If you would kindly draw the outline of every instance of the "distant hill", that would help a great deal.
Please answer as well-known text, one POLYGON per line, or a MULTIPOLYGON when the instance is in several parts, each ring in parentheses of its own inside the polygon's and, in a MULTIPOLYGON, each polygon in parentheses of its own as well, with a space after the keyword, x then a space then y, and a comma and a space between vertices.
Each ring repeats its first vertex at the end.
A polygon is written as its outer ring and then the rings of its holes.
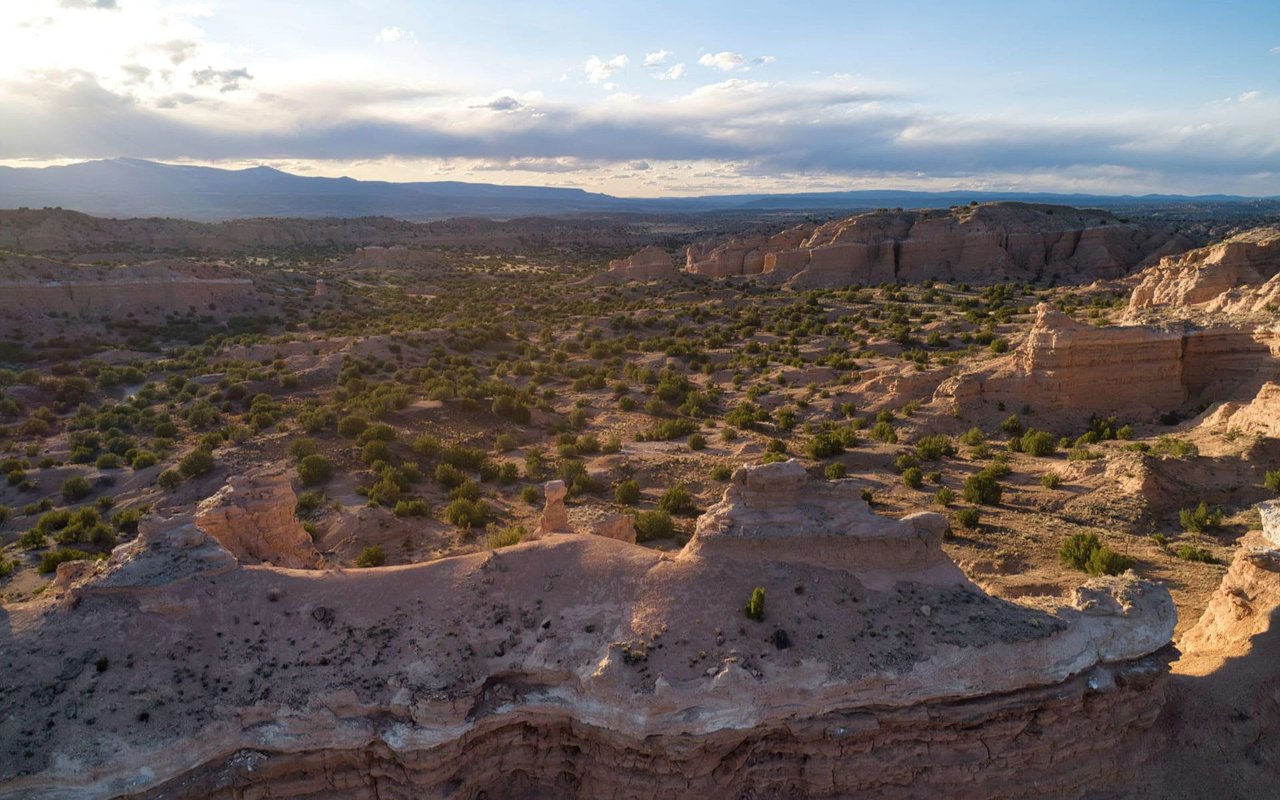
POLYGON ((394 182, 299 176, 264 166, 239 170, 164 164, 129 157, 42 168, 0 167, 0 207, 61 207, 104 216, 127 217, 167 216, 197 220, 222 220, 253 217, 342 217, 386 216, 412 221, 468 216, 500 218, 595 213, 671 214, 728 211, 864 210, 883 207, 913 209, 943 207, 971 202, 1014 201, 1114 208, 1147 205, 1245 203, 1260 199, 1220 195, 1190 197, 1169 195, 1113 196, 1070 194, 953 191, 940 193, 886 190, 784 194, 747 194, 682 198, 622 198, 578 189, 454 182, 394 182))

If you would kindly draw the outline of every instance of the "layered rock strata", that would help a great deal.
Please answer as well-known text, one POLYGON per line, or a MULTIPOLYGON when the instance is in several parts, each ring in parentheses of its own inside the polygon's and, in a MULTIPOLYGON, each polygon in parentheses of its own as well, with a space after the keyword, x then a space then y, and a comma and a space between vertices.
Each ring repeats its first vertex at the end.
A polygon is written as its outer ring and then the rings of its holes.
POLYGON ((679 273, 675 268, 669 253, 659 247, 649 246, 626 258, 613 260, 609 263, 607 271, 593 276, 588 281, 594 285, 603 285, 636 281, 671 279, 679 277, 679 273))
POLYGON ((832 221, 821 225, 801 225, 770 237, 761 236, 731 240, 715 248, 690 248, 686 255, 686 271, 707 276, 760 275, 762 279, 806 287, 824 287, 926 279, 972 282, 1116 279, 1162 256, 1184 251, 1190 244, 1172 228, 1122 222, 1107 212, 1064 207, 1013 203, 995 203, 932 211, 878 211, 832 221))
POLYGON ((941 521, 930 513, 895 522, 872 515, 852 482, 813 482, 793 462, 740 469, 720 504, 702 518, 688 548, 675 557, 599 536, 568 535, 425 564, 322 574, 234 564, 225 550, 181 519, 130 544, 34 604, 12 610, 5 658, 11 678, 0 705, 0 797, 314 798, 529 797, 848 796, 993 798, 1074 797, 1116 781, 1147 754, 1134 736, 1151 725, 1163 704, 1167 650, 1176 615, 1167 590, 1131 577, 1090 580, 1068 604, 1020 605, 991 598, 965 579, 938 549, 941 521), (766 595, 759 622, 742 612, 755 587, 766 595))
POLYGON ((1130 317, 1137 319, 1173 310, 1219 316, 1260 311, 1280 299, 1280 229, 1265 227, 1247 231, 1215 244, 1161 260, 1159 264, 1144 271, 1140 282, 1132 292, 1129 305, 1130 317))
POLYGON ((1040 305, 1033 328, 1011 356, 995 364, 977 367, 941 383, 933 397, 965 412, 1001 404, 1012 411, 1029 404, 1036 413, 1049 412, 1062 421, 1092 414, 1121 414, 1137 419, 1225 398, 1252 398, 1266 382, 1280 378, 1280 362, 1273 353, 1273 335, 1231 328, 1200 329, 1185 327, 1160 329, 1138 325, 1097 327, 1080 323, 1046 305, 1040 305))

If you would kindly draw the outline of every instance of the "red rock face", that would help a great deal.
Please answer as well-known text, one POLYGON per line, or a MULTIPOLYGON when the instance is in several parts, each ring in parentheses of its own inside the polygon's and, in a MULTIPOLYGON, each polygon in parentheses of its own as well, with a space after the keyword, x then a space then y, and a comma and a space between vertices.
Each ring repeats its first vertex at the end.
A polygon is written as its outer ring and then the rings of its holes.
POLYGON ((1132 293, 1129 308, 1132 314, 1164 307, 1187 307, 1209 303, 1238 288, 1249 286, 1259 286, 1280 274, 1280 230, 1273 228, 1259 228, 1238 235, 1216 244, 1164 259, 1143 273, 1142 280, 1132 293))
POLYGON ((651 246, 643 249, 628 258, 611 261, 607 271, 591 278, 589 282, 599 285, 632 281, 645 281, 659 279, 672 279, 678 277, 679 273, 674 267, 670 255, 660 248, 651 246))

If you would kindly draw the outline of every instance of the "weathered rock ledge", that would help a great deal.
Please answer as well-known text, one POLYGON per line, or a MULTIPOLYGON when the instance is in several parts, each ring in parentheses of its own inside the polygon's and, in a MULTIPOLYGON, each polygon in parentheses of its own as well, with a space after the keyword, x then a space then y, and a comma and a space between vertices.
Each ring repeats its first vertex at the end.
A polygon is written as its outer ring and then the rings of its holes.
POLYGON ((403 567, 325 572, 242 565, 185 520, 154 528, 87 572, 66 570, 46 599, 11 610, 4 666, 13 679, 0 696, 0 797, 525 797, 843 796, 867 792, 890 797, 1073 797, 1123 776, 1123 766, 1147 756, 1136 733, 1152 725, 1163 703, 1167 650, 1177 614, 1166 589, 1131 577, 1090 580, 1069 604, 1021 605, 992 598, 973 585, 941 554, 936 514, 887 521, 866 508, 852 482, 820 483, 789 463, 739 469, 723 501, 705 516, 687 550, 674 557, 600 536, 564 534, 492 552, 403 567), (742 608, 756 586, 766 591, 763 621, 748 620, 742 608))

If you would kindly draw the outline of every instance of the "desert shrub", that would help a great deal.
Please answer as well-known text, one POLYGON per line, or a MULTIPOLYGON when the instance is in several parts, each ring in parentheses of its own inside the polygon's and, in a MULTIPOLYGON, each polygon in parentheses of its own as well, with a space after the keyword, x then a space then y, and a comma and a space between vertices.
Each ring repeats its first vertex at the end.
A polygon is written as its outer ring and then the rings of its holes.
POLYGON ((536 486, 525 486, 521 491, 520 495, 522 500, 529 505, 537 505, 542 499, 542 494, 536 486))
POLYGON ((451 524, 464 529, 481 528, 488 522, 491 513, 488 504, 482 500, 471 500, 461 497, 452 501, 445 509, 445 519, 451 524))
POLYGON ((324 456, 317 454, 311 454, 302 458, 297 467, 299 479, 304 485, 311 486, 322 484, 328 481, 332 476, 333 469, 330 461, 324 456))
POLYGON ((1076 446, 1068 451, 1068 460, 1074 462, 1092 460, 1099 458, 1102 455, 1083 446, 1076 446))
POLYGON ((639 500, 641 495, 641 491, 637 481, 628 479, 623 481, 618 484, 615 490, 615 501, 620 504, 625 505, 635 505, 639 500))
POLYGON ((357 567, 363 568, 380 567, 386 564, 387 559, 385 553, 381 547, 377 545, 371 545, 363 549, 357 558, 355 563, 357 567))
POLYGON ((658 440, 672 440, 695 433, 698 429, 698 423, 682 417, 663 420, 655 425, 648 434, 648 438, 658 440))
POLYGON ((1013 414, 1001 422, 1000 429, 1005 433, 1011 435, 1022 435, 1024 431, 1022 423, 1017 414, 1013 414))
POLYGON ((824 477, 830 480, 838 480, 844 478, 847 474, 847 467, 842 463, 835 462, 827 464, 823 471, 824 477))
POLYGON ((1195 509, 1182 509, 1179 514, 1181 525, 1186 532, 1201 533, 1218 528, 1222 524, 1223 512, 1218 508, 1210 508, 1206 502, 1201 501, 1195 509))
POLYGON ((718 464, 711 469, 710 477, 714 480, 722 482, 730 480, 733 472, 732 468, 727 465, 722 464, 718 464))
POLYGON ((965 507, 956 512, 956 521, 960 526, 970 530, 979 528, 981 513, 979 509, 971 507, 965 507))
POLYGON ((810 458, 817 459, 829 458, 844 452, 844 444, 838 437, 830 433, 821 433, 810 440, 806 446, 806 451, 810 458))
POLYGON ((460 446, 449 446, 440 453, 442 461, 459 469, 478 469, 482 463, 486 461, 488 457, 486 451, 476 448, 468 448, 460 446))
POLYGON ((1059 557, 1063 563, 1093 575, 1117 575, 1129 568, 1131 564, 1131 560, 1102 545, 1095 533, 1076 533, 1063 542, 1059 550, 1059 557))
POLYGON ((1029 429, 1020 439, 1021 451, 1027 454, 1038 457, 1049 456, 1055 452, 1057 445, 1055 438, 1050 433, 1033 429, 1029 429))
POLYGON ((949 506, 955 501, 955 492, 949 488, 945 487, 941 487, 935 492, 934 499, 936 503, 943 506, 949 506))
POLYGON ((1201 563, 1212 564, 1217 564, 1221 562, 1206 548, 1185 545, 1178 548, 1175 552, 1176 557, 1182 560, 1201 563))
POLYGON ((507 452, 516 448, 517 444, 516 438, 511 433, 500 433, 495 438, 494 451, 500 453, 507 452))
POLYGON ((514 462, 504 462, 498 466, 496 480, 503 485, 509 485, 515 482, 519 477, 519 466, 514 462))
POLYGON ((1264 487, 1269 490, 1275 492, 1280 493, 1280 470, 1274 471, 1267 471, 1264 476, 1264 487))
POLYGON ((1160 435, 1151 451, 1162 456, 1180 459, 1193 458, 1199 455, 1198 447, 1190 442, 1168 435, 1160 435))
POLYGON ((18 546, 26 551, 43 547, 47 544, 47 538, 45 533, 37 528, 32 528, 22 534, 18 539, 18 546))
POLYGON ((700 451, 706 448, 707 442, 706 437, 699 433, 693 433, 688 440, 688 445, 691 450, 696 451, 700 451))
POLYGON ((491 525, 487 532, 487 543, 490 548, 496 549, 517 544, 527 535, 527 530, 522 526, 508 526, 500 528, 491 525))
POLYGON ((0 578, 9 577, 15 570, 17 566, 17 561, 10 558, 0 557, 0 578))
POLYGON ((923 475, 921 471, 918 467, 910 467, 903 471, 902 476, 904 484, 909 488, 916 489, 922 488, 923 484, 923 475))
POLYGON ((137 470, 145 469, 155 465, 159 462, 159 458, 157 454, 151 451, 143 450, 135 454, 130 465, 132 469, 137 470))
POLYGON ((340 420, 337 427, 338 433, 347 438, 357 438, 368 426, 368 422, 364 417, 356 415, 349 415, 340 420))
POLYGON ((1061 478, 1057 473, 1049 472, 1042 476, 1041 482, 1044 487, 1050 489, 1057 489, 1061 484, 1061 478))
POLYGON ((934 461, 941 458, 955 455, 956 450, 949 437, 941 433, 921 438, 916 444, 916 454, 921 461, 934 461))
POLYGON ((636 532, 637 542, 642 542, 651 540, 671 537, 674 533, 674 523, 670 514, 661 510, 639 512, 635 517, 634 524, 636 532))
POLYGON ((43 574, 54 572, 59 564, 71 561, 89 559, 93 557, 90 553, 75 549, 60 549, 45 552, 41 554, 38 571, 43 574))
POLYGON ((85 498, 92 492, 92 488, 88 480, 82 476, 72 476, 63 481, 61 485, 60 492, 63 498, 68 502, 73 503, 85 498))
POLYGON ((287 454, 297 462, 308 456, 317 454, 319 451, 319 442, 313 438, 307 437, 302 437, 292 440, 287 448, 287 454))
POLYGON ((887 421, 879 421, 869 430, 869 435, 876 440, 888 444, 896 444, 898 440, 897 435, 891 423, 887 421))
POLYGON ((435 457, 442 451, 442 445, 439 439, 428 434, 421 434, 415 438, 411 446, 414 453, 423 457, 435 457))
POLYGON ((658 510, 673 514, 682 514, 693 513, 697 510, 692 496, 684 484, 676 484, 668 489, 661 497, 657 505, 658 510))
POLYGON ((967 502, 989 505, 999 505, 1002 495, 1002 489, 990 467, 984 469, 966 478, 962 487, 962 495, 967 502))
POLYGON ((182 475, 176 470, 170 469, 162 472, 157 476, 156 482, 158 486, 167 490, 172 490, 182 483, 182 475))
POLYGON ((108 452, 101 455, 95 460, 95 467, 100 470, 111 469, 119 469, 122 465, 122 459, 118 454, 108 452))
POLYGON ((753 590, 748 602, 744 608, 744 613, 747 618, 757 622, 762 622, 765 615, 765 590, 761 587, 756 587, 753 590))
POLYGON ((324 494, 320 492, 310 491, 304 491, 297 496, 297 500, 295 508, 295 514, 302 515, 309 514, 320 508, 324 503, 326 498, 324 494))
POLYGON ((184 478, 191 478, 207 474, 214 469, 214 457, 208 449, 198 448, 189 453, 180 460, 177 469, 184 478))
POLYGON ((12 517, 12 509, 4 505, 0 505, 0 525, 7 521, 12 517))
POLYGON ((960 442, 967 446, 976 446, 984 442, 985 436, 979 427, 973 427, 959 437, 960 442))
POLYGON ((362 446, 360 458, 362 463, 370 465, 380 462, 384 462, 389 463, 392 459, 391 452, 386 442, 376 439, 366 443, 362 446))
POLYGON ((395 504, 394 511, 395 516, 400 517, 425 517, 429 515, 429 506, 425 499, 402 499, 395 504))

